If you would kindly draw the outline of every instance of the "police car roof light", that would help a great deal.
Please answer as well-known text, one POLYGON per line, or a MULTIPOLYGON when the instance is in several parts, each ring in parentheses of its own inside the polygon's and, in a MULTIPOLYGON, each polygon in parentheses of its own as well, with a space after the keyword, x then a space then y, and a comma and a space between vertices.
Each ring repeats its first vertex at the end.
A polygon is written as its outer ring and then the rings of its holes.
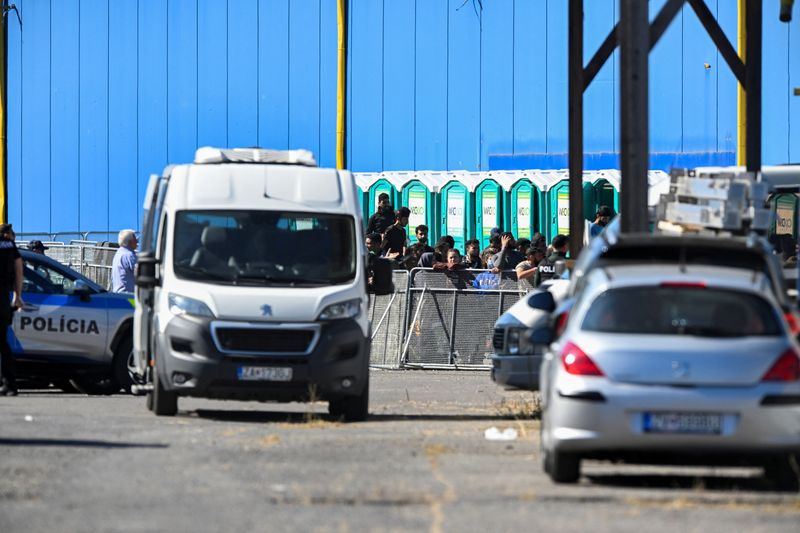
POLYGON ((313 153, 307 150, 274 150, 258 148, 237 148, 229 149, 209 147, 202 147, 197 149, 194 160, 195 164, 249 163, 272 164, 288 164, 315 167, 317 166, 313 153))

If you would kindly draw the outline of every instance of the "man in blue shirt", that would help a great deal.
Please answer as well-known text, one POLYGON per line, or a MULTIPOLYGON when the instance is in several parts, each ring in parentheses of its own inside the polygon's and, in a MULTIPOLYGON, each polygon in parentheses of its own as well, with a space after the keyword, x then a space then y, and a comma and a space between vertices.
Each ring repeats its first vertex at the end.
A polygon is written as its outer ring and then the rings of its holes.
POLYGON ((138 245, 138 241, 134 230, 126 229, 119 232, 118 242, 120 247, 115 254, 112 263, 112 292, 118 293, 125 292, 133 292, 135 287, 134 276, 134 269, 137 259, 135 252, 138 245))

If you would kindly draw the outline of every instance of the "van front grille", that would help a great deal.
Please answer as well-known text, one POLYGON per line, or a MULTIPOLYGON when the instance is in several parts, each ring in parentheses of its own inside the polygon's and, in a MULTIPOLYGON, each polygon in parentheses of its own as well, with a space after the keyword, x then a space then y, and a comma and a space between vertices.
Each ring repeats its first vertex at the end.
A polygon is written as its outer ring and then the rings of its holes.
POLYGON ((294 329, 250 328, 222 327, 216 329, 216 335, 219 346, 224 352, 278 353, 288 353, 303 354, 309 351, 316 332, 314 330, 294 329))

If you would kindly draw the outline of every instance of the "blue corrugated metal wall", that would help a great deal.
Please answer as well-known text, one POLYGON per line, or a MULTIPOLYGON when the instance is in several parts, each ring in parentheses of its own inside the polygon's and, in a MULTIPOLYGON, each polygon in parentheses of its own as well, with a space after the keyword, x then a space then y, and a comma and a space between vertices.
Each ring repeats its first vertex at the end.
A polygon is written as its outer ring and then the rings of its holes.
MULTIPOLYGON (((170 163, 190 161, 197 145, 311 148, 323 166, 335 163, 336 49, 336 0, 16 0, 24 25, 9 18, 8 83, 8 216, 19 231, 100 230, 138 227, 142 196, 148 175, 170 163)), ((349 13, 347 151, 352 170, 537 168, 566 166, 567 139, 567 2, 563 0, 482 0, 482 7, 470 0, 351 0, 349 13)), ((693 12, 687 6, 650 55, 652 165, 732 163, 736 146, 736 84, 693 12)), ((773 0, 764 0, 764 163, 800 162, 800 120, 800 97, 791 96, 791 88, 800 86, 800 13, 791 25, 779 24, 773 0)), ((618 56, 616 52, 585 94, 585 143, 588 169, 618 165, 618 56)), ((617 0, 585 1, 585 60, 589 58, 618 18, 617 0)), ((735 42, 737 13, 735 0, 706 0, 731 40, 735 42)), ((666 0, 650 1, 653 16, 666 0)))

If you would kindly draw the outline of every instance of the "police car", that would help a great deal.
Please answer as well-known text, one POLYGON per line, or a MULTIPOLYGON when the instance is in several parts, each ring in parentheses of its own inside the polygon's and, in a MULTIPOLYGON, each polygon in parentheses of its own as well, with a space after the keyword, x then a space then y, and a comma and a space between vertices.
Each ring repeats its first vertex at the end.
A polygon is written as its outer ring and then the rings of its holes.
POLYGON ((75 271, 41 254, 20 250, 24 263, 23 300, 26 304, 15 313, 8 337, 16 359, 18 379, 23 386, 26 382, 41 383, 51 382, 64 389, 71 386, 87 394, 110 394, 131 388, 131 380, 128 368, 132 352, 132 328, 134 305, 133 295, 112 293, 75 271))

